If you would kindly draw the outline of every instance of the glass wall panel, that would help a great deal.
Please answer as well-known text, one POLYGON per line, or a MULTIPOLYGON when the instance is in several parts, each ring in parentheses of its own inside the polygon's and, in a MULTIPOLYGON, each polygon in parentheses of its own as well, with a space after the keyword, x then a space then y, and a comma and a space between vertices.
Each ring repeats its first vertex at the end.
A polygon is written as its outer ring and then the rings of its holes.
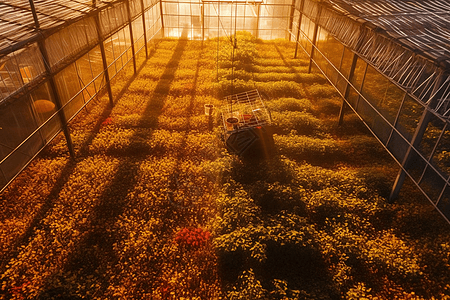
POLYGON ((147 35, 147 41, 150 41, 161 28, 161 22, 160 9, 159 5, 155 5, 150 9, 145 12, 145 20, 147 35))
POLYGON ((412 138, 425 108, 417 101, 408 95, 407 95, 401 108, 398 120, 396 126, 396 127, 410 142, 412 138))
POLYGON ((0 181, 5 183, 12 179, 30 160, 39 150, 43 147, 44 143, 39 132, 29 137, 38 127, 33 105, 31 100, 27 95, 11 103, 0 106, 0 169, 4 179, 0 181))
POLYGON ((437 205, 438 209, 448 218, 450 218, 450 186, 448 185, 447 185, 441 199, 437 205))
MULTIPOLYGON (((293 37, 296 37, 299 29, 299 23, 300 13, 297 9, 296 11, 295 9, 292 21, 292 31, 293 37)), ((291 40, 294 41, 295 39, 291 37, 291 40)))
POLYGON ((377 71, 376 69, 369 65, 366 72, 365 78, 361 92, 364 97, 371 103, 374 105, 380 100, 378 99, 383 99, 384 95, 384 91, 386 88, 386 86, 389 82, 386 77, 377 71))
POLYGON ((128 18, 127 9, 125 3, 118 3, 113 6, 102 10, 99 15, 100 19, 100 25, 103 36, 107 36, 128 22, 128 18))
POLYGON ((145 44, 144 43, 144 34, 143 21, 141 17, 139 17, 132 22, 133 36, 133 42, 135 45, 135 50, 137 53, 141 51, 145 44))
POLYGON ((102 57, 100 48, 101 47, 97 46, 88 53, 89 57, 90 65, 92 70, 94 81, 95 89, 97 93, 105 86, 105 81, 103 65, 102 57))
POLYGON ((348 95, 347 100, 352 107, 356 107, 359 99, 359 95, 353 87, 349 86, 349 91, 348 95))
POLYGON ((346 79, 349 79, 350 72, 353 59, 353 52, 346 47, 344 47, 344 50, 342 59, 340 67, 340 72, 344 75, 346 79))
POLYGON ((314 33, 314 29, 315 25, 309 18, 304 15, 302 17, 301 26, 301 30, 310 41, 314 40, 313 39, 314 33))
MULTIPOLYGON (((11 103, 6 103, 0 107, 0 160, 1 160, 17 147, 20 143, 34 131, 38 126, 31 101, 28 96, 25 96, 11 103)), ((32 152, 27 152, 26 155, 32 155, 32 152)))
POLYGON ((320 26, 317 35, 316 46, 318 47, 325 57, 327 57, 330 62, 337 68, 340 66, 344 48, 343 44, 339 42, 325 30, 320 26))
POLYGON ((439 197, 445 186, 445 180, 437 173, 432 168, 428 167, 426 170, 422 180, 419 185, 424 191, 432 201, 436 203, 439 198, 439 197))
POLYGON ((127 26, 122 30, 121 30, 123 34, 122 37, 123 40, 121 42, 121 50, 125 53, 123 63, 124 65, 130 61, 132 60, 133 54, 131 46, 132 41, 131 40, 130 30, 129 26, 127 26))
MULTIPOLYGON (((290 10, 291 9, 290 5, 272 5, 265 2, 264 5, 260 5, 260 18, 258 32, 258 37, 263 39, 267 39, 288 38, 288 34, 290 10)), ((256 23, 257 12, 258 6, 248 6, 253 9, 251 12, 254 19, 253 23, 256 23)), ((282 4, 278 2, 277 4, 282 4)))
POLYGON ((300 44, 307 54, 310 55, 312 51, 312 45, 310 41, 302 31, 299 37, 300 43, 300 44))
POLYGON ((448 127, 441 138, 438 142, 436 149, 431 161, 434 166, 446 177, 450 176, 450 130, 448 127))
POLYGON ((377 103, 377 107, 386 119, 392 124, 394 124, 394 122, 406 93, 394 84, 390 82, 388 83, 384 92, 384 97, 377 103))
POLYGON ((341 94, 344 95, 347 85, 347 81, 344 77, 339 74, 338 73, 336 83, 336 87, 341 94))
POLYGON ((44 144, 39 133, 36 133, 23 142, 9 157, 5 158, 3 162, 0 164, 0 168, 6 179, 8 181, 14 178, 29 162, 34 156, 44 145, 44 144))
POLYGON ((384 117, 392 124, 394 123, 398 110, 405 95, 403 91, 392 83, 383 75, 371 66, 368 66, 362 90, 362 95, 383 114, 384 117))
POLYGON ((445 122, 433 114, 431 114, 431 119, 428 124, 426 130, 418 147, 423 156, 428 159, 431 155, 432 151, 436 144, 440 135, 446 124, 445 122))
POLYGON ((132 19, 141 13, 141 1, 139 0, 129 0, 129 5, 131 17, 132 19))
POLYGON ((319 51, 315 51, 313 55, 313 58, 314 60, 320 68, 320 69, 325 70, 327 69, 328 64, 326 60, 323 56, 319 51))
POLYGON ((371 123, 371 128, 372 130, 385 146, 387 142, 391 133, 392 129, 391 125, 381 116, 377 114, 374 118, 372 125, 371 123))
POLYGON ((410 175, 414 178, 415 182, 419 182, 419 181, 422 176, 425 169, 427 165, 427 163, 424 159, 415 149, 411 149, 410 156, 411 154, 411 156, 406 167, 407 170, 410 175))
POLYGON ((387 146, 388 150, 392 153, 398 162, 402 162, 409 147, 409 145, 403 136, 400 135, 395 131, 394 130, 387 146))
POLYGON ((359 91, 360 90, 367 66, 367 63, 362 60, 362 59, 358 57, 355 67, 354 73, 352 78, 351 81, 351 82, 355 88, 359 91))
POLYGON ((108 67, 108 70, 110 78, 113 78, 117 72, 116 67, 114 63, 116 55, 114 51, 113 42, 115 40, 118 38, 113 36, 109 37, 110 38, 105 39, 104 43, 105 55, 108 67), (113 37, 114 37, 114 40, 113 41, 113 37))
POLYGON ((76 73, 81 85, 81 87, 84 87, 84 98, 85 100, 89 100, 96 93, 95 86, 93 82, 93 74, 90 63, 89 52, 82 57, 76 61, 76 73))
POLYGON ((78 111, 82 107, 84 103, 82 93, 78 93, 81 91, 80 79, 76 76, 77 73, 75 63, 70 65, 56 75, 55 79, 58 91, 63 109, 64 114, 67 120, 70 120, 78 111))
POLYGON ((0 58, 0 101, 15 92, 26 84, 33 82, 36 78, 44 73, 45 69, 41 54, 36 44, 30 46, 19 50, 7 55, 7 56, 0 58))
POLYGON ((116 75, 123 67, 126 64, 132 59, 132 54, 129 28, 130 27, 126 26, 115 34, 106 40, 104 44, 106 57, 107 61, 110 79, 116 76, 116 75))
POLYGON ((50 141, 53 137, 61 128, 61 124, 59 116, 56 114, 57 108, 47 82, 45 82, 30 94, 38 126, 45 124, 40 130, 42 137, 46 142, 50 141))
POLYGON ((358 103, 356 109, 356 110, 367 124, 372 125, 375 118, 378 114, 371 106, 370 103, 363 98, 361 98, 358 103))

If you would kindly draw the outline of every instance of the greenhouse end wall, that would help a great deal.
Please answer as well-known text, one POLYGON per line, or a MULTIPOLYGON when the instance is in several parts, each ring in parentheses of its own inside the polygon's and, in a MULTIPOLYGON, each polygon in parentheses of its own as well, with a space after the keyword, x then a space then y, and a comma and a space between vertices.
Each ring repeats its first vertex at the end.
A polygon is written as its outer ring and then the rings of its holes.
POLYGON ((299 51, 304 51, 310 58, 310 71, 323 73, 344 99, 342 110, 349 107, 358 115, 401 167, 391 194, 391 201, 395 199, 406 175, 412 180, 435 207, 449 222, 450 218, 450 158, 450 142, 448 100, 450 96, 450 76, 447 71, 431 60, 418 55, 378 32, 375 28, 363 25, 357 18, 348 16, 312 0, 296 0, 291 35, 296 41, 299 51))

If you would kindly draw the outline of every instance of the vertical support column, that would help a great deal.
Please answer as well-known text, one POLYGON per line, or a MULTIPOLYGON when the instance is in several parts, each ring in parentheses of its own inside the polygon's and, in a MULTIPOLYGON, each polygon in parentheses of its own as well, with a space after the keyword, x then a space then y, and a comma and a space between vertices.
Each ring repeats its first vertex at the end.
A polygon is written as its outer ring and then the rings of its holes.
POLYGON ((127 11, 129 28, 130 34, 131 43, 132 55, 133 62, 134 74, 138 73, 137 72, 136 61, 136 54, 134 44, 134 39, 133 35, 132 22, 130 5, 130 1, 128 0, 126 0, 125 3, 127 11))
POLYGON ((162 0, 159 1, 160 5, 160 13, 161 23, 161 27, 162 37, 166 36, 165 35, 164 19, 163 16, 163 7, 162 0))
POLYGON ((94 18, 96 26, 99 43, 102 59, 102 61, 104 73, 106 83, 106 87, 108 95, 109 100, 111 107, 114 106, 114 102, 112 92, 108 67, 104 45, 103 40, 104 42, 103 35, 101 29, 100 22, 99 11, 97 11, 94 18))
POLYGON ((350 83, 354 75, 354 73, 356 66, 358 55, 357 57, 356 53, 353 53, 351 68, 349 74, 348 83, 347 81, 346 87, 344 93, 344 98, 340 109, 338 125, 341 126, 343 122, 345 108, 347 107, 346 100, 348 100, 348 98, 350 90, 350 83))
MULTIPOLYGON (((45 45, 44 40, 40 39, 38 42, 38 46, 40 50, 44 64, 45 70, 49 77, 50 88, 51 88, 55 102, 58 111, 58 115, 62 124, 62 128, 67 144, 70 155, 74 159, 75 155, 73 144, 67 124, 67 120, 62 109, 62 102, 58 92, 54 76, 50 66, 48 54, 45 45)), ((40 25, 37 14, 35 8, 33 0, 29 0, 30 5, 32 12, 37 33, 40 31, 40 25)))
POLYGON ((294 58, 297 58, 298 50, 299 37, 300 37, 301 26, 302 18, 303 14, 304 0, 301 0, 299 12, 298 28, 297 33, 296 40, 296 44, 294 58))
POLYGON ((311 52, 310 57, 309 65, 308 69, 308 73, 311 73, 312 66, 315 49, 316 44, 317 40, 318 26, 319 28, 318 21, 320 19, 321 11, 322 6, 319 6, 319 11, 318 9, 317 17, 315 22, 312 44, 311 52))
POLYGON ((295 0, 292 0, 290 16, 289 21, 289 28, 288 33, 289 37, 289 41, 292 41, 292 35, 290 34, 292 31, 293 26, 293 22, 295 10, 295 0))
MULTIPOLYGON (((412 156, 413 150, 417 148, 422 140, 424 134, 431 119, 433 115, 429 108, 434 101, 429 101, 429 104, 425 108, 420 119, 417 127, 412 138, 411 143, 408 149, 402 162, 401 168, 396 178, 391 192, 388 200, 391 204, 398 198, 398 195, 406 177, 406 173, 405 170, 408 166, 412 156)), ((431 95, 434 95, 439 88, 443 81, 443 77, 441 73, 436 81, 433 91, 431 95)))
POLYGON ((201 22, 202 30, 201 28, 202 32, 202 41, 204 41, 205 33, 205 25, 204 8, 204 4, 200 4, 201 14, 201 22))
POLYGON ((260 20, 260 16, 261 4, 259 3, 256 4, 257 8, 257 15, 256 30, 255 28, 256 34, 256 38, 259 38, 259 34, 260 20))
POLYGON ((143 0, 140 0, 141 6, 142 19, 143 27, 144 41, 145 49, 146 59, 148 59, 148 52, 147 35, 146 25, 145 16, 145 11, 144 4, 143 0))
POLYGON ((218 23, 217 29, 218 27, 217 45, 217 55, 216 70, 217 68, 216 80, 218 83, 219 79, 219 57, 220 33, 220 2, 217 2, 218 6, 218 11, 217 15, 218 19, 218 23))

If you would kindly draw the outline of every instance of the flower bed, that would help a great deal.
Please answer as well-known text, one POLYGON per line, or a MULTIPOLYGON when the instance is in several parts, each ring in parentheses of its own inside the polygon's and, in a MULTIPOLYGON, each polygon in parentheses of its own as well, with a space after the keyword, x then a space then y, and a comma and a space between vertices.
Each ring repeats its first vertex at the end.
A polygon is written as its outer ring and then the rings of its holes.
MULTIPOLYGON (((216 44, 214 40, 202 42, 163 39, 119 100, 110 109, 106 96, 89 105, 70 126, 77 157, 72 161, 68 156, 63 137, 57 137, 0 197, 1 217, 1 299, 377 299, 443 299, 450 297, 450 248, 448 228, 430 205, 411 186, 406 185, 399 201, 391 206, 383 198, 390 187, 397 170, 391 159, 352 115, 346 115, 343 127, 337 128, 336 94, 319 74, 304 74, 309 60, 304 56, 294 59, 295 44, 284 41, 258 41, 245 33, 238 38, 247 43, 237 55, 237 78, 234 83, 235 92, 257 88, 271 98, 266 105, 274 112, 276 155, 266 161, 249 163, 228 154, 219 138, 221 124, 217 118, 204 115, 204 104, 209 103, 220 108, 222 96, 230 92, 230 69, 229 54, 224 47, 220 57, 220 81, 216 82, 216 44)), ((116 78, 115 94, 125 83, 125 78, 116 78)))

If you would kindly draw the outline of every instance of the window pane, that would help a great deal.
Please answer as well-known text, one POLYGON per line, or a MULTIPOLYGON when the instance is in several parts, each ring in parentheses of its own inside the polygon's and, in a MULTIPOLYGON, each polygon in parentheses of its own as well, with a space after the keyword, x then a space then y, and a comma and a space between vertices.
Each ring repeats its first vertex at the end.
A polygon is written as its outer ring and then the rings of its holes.
POLYGON ((409 145, 406 141, 404 137, 400 135, 395 131, 393 131, 392 134, 391 138, 387 146, 387 147, 397 160, 397 161, 402 162, 409 147, 409 145))
POLYGON ((349 76, 353 58, 353 53, 347 48, 345 48, 340 68, 341 73, 345 76, 345 78, 349 79, 349 76))
POLYGON ((351 82, 357 90, 360 90, 364 76, 367 64, 360 58, 358 58, 357 61, 355 68, 355 69, 351 82))
POLYGON ((450 219, 450 186, 447 185, 444 193, 442 198, 437 205, 438 208, 446 217, 450 219))
POLYGON ((436 150, 432 158, 432 162, 434 166, 440 170, 440 172, 446 176, 450 176, 450 129, 446 129, 441 139, 438 143, 436 150))
POLYGON ((412 98, 408 95, 405 99, 404 103, 401 109, 398 121, 396 127, 410 142, 416 129, 424 110, 424 107, 417 101, 412 98))
POLYGON ((433 114, 429 114, 431 115, 431 119, 428 124, 425 132, 422 138, 420 145, 418 147, 424 157, 429 158, 434 147, 445 125, 445 122, 437 117, 433 114))
POLYGON ((420 186, 433 202, 437 201, 445 185, 445 182, 443 178, 431 168, 429 167, 428 167, 425 172, 424 176, 420 184, 420 186))
POLYGON ((38 124, 39 125, 46 123, 41 130, 42 135, 45 140, 48 141, 60 130, 61 126, 60 118, 55 112, 57 111, 57 107, 50 91, 48 83, 44 83, 31 93, 31 97, 38 124))
POLYGON ((71 119, 84 103, 83 98, 81 92, 80 94, 81 87, 79 79, 76 75, 76 71, 75 64, 72 64, 56 75, 55 78, 59 95, 63 106, 63 111, 67 120, 71 119))

